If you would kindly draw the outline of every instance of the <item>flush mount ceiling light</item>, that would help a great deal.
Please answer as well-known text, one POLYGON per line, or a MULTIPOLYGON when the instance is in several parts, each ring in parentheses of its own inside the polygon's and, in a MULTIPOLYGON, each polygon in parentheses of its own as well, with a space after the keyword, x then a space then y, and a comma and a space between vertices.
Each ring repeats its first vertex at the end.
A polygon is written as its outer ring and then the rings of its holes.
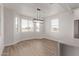
POLYGON ((44 20, 41 18, 40 13, 41 9, 39 8, 38 7, 36 11, 37 13, 37 17, 33 19, 34 24, 35 23, 39 22, 39 23, 43 24, 44 20))

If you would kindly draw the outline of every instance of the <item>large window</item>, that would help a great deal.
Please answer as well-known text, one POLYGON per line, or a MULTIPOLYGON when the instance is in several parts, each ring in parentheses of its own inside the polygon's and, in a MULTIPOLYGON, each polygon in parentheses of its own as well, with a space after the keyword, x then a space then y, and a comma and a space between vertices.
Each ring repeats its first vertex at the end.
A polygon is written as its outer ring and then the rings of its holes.
POLYGON ((16 32, 20 32, 20 26, 19 28, 20 21, 17 16, 15 19, 15 24, 16 32))
POLYGON ((59 32, 59 19, 54 19, 52 20, 51 21, 51 32, 59 32))
POLYGON ((22 19, 21 22, 21 31, 24 32, 28 32, 33 31, 33 24, 32 20, 22 19))
POLYGON ((15 24, 16 32, 31 32, 35 31, 36 32, 40 32, 40 25, 41 27, 40 22, 34 23, 33 24, 33 20, 29 20, 25 18, 21 18, 17 17, 15 19, 15 24))

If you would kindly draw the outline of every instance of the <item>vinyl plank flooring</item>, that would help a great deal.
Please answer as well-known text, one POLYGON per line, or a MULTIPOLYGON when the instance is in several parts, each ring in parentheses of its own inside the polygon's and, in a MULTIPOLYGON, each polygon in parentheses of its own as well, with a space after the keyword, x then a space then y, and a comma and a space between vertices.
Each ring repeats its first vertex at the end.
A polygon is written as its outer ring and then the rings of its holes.
POLYGON ((10 46, 6 46, 4 49, 2 56, 56 56, 58 53, 58 42, 52 41, 53 40, 43 39, 30 39, 32 40, 28 40, 22 41, 16 44, 10 46))

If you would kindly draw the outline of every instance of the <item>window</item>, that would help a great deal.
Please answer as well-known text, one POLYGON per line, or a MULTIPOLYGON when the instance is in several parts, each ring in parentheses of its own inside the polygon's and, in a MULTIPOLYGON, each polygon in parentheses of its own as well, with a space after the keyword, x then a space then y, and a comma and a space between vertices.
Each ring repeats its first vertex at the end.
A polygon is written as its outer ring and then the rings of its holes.
POLYGON ((17 18, 16 16, 15 21, 16 32, 20 32, 19 23, 20 19, 19 21, 18 16, 17 18))
POLYGON ((33 22, 30 20, 24 19, 23 18, 21 22, 22 26, 21 24, 21 30, 22 32, 26 32, 33 31, 33 22))
POLYGON ((55 19, 51 20, 51 32, 58 32, 59 30, 59 19, 55 19))
POLYGON ((36 25, 36 27, 36 29, 35 27, 36 32, 40 32, 40 23, 38 22, 34 24, 36 25))
POLYGON ((34 25, 32 21, 33 20, 28 20, 28 31, 33 31, 35 29, 33 27, 34 25))
POLYGON ((35 31, 36 32, 40 32, 40 26, 41 28, 40 23, 41 22, 33 23, 33 20, 29 20, 25 18, 22 18, 22 19, 18 17, 16 17, 15 20, 15 26, 16 32, 31 32, 35 31))

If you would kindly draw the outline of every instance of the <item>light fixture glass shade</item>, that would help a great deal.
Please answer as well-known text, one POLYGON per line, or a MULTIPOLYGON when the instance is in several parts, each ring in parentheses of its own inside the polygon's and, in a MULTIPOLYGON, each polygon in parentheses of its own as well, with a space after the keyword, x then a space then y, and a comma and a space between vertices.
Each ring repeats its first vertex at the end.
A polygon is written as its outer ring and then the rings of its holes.
POLYGON ((43 24, 44 20, 38 19, 33 19, 34 24, 35 23, 39 22, 39 23, 43 24))

